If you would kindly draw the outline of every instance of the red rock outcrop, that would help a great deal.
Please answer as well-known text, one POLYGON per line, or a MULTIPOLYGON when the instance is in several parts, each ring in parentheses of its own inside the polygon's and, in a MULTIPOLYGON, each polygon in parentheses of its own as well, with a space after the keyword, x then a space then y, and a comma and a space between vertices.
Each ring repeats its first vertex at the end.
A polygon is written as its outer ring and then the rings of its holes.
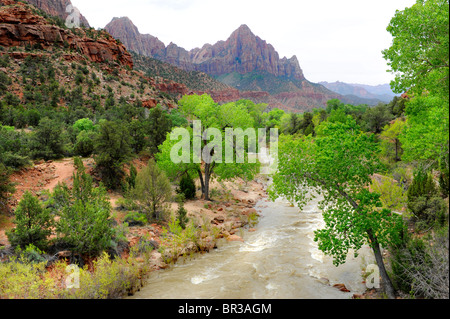
POLYGON ((67 30, 51 24, 44 18, 34 13, 28 5, 20 2, 14 2, 10 0, 2 0, 1 3, 5 5, 0 8, 0 45, 7 47, 16 47, 28 45, 41 45, 44 49, 57 45, 63 46, 66 45, 84 55, 94 62, 117 62, 124 66, 133 67, 133 64, 131 56, 123 44, 119 43, 107 33, 103 32, 98 34, 99 38, 95 40, 89 37, 84 29, 79 29, 75 32, 69 29, 67 30))
POLYGON ((138 53, 156 58, 189 71, 200 71, 215 76, 236 72, 244 74, 256 71, 264 71, 276 76, 292 78, 301 81, 305 78, 295 55, 290 59, 285 58, 281 59, 273 47, 265 41, 254 35, 247 25, 242 25, 225 41, 220 41, 213 45, 205 44, 202 48, 198 48, 188 51, 171 42, 166 48, 163 43, 153 36, 140 34, 137 28, 129 18, 124 17, 113 19, 105 28, 112 36, 122 41, 127 48, 138 53))
MULTIPOLYGON (((59 17, 65 21, 68 16, 73 13, 73 8, 71 11, 69 6, 73 6, 70 0, 25 0, 29 3, 45 12, 50 15, 59 17)), ((87 20, 84 16, 80 14, 80 25, 86 27, 90 27, 90 26, 87 20)))

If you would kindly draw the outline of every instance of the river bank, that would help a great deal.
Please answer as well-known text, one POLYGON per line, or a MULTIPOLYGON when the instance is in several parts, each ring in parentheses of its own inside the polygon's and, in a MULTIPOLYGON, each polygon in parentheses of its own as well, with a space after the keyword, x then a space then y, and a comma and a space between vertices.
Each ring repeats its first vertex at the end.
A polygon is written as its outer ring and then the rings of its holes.
MULTIPOLYGON (((267 198, 265 181, 262 177, 254 181, 248 182, 238 179, 221 183, 214 181, 211 186, 211 192, 212 202, 199 199, 188 201, 184 204, 190 223, 187 229, 183 231, 179 229, 171 229, 170 221, 167 226, 154 224, 138 227, 129 227, 127 238, 130 248, 123 254, 122 258, 128 258, 128 252, 140 245, 143 239, 150 241, 154 248, 147 258, 138 258, 142 268, 145 268, 146 277, 155 271, 164 270, 174 266, 180 258, 184 260, 210 252, 217 248, 218 241, 235 242, 243 242, 244 229, 251 232, 255 231, 254 227, 257 223, 260 215, 255 206, 258 202, 267 198)), ((142 279, 141 286, 136 287, 127 292, 129 296, 135 294, 146 282, 142 279)), ((170 203, 169 208, 172 212, 176 211, 177 203, 170 203)))

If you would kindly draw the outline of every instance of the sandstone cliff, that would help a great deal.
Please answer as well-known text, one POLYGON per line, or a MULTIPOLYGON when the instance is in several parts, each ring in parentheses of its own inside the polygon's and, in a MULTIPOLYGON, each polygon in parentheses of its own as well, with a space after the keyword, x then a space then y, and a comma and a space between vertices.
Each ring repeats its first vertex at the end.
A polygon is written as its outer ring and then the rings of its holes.
POLYGON ((34 12, 31 6, 23 3, 10 0, 1 0, 0 15, 0 45, 6 47, 17 47, 24 46, 48 48, 56 45, 68 47, 84 55, 94 62, 116 62, 124 66, 132 68, 133 64, 131 56, 128 52, 123 44, 119 43, 106 32, 101 32, 82 29, 65 29, 51 23, 44 17, 34 12), (88 32, 95 33, 95 39, 88 35, 88 32))
MULTIPOLYGON (((281 59, 273 46, 254 34, 247 25, 242 25, 225 41, 219 41, 213 45, 207 43, 201 48, 196 48, 189 51, 172 43, 167 46, 154 36, 141 34, 138 29, 129 18, 123 17, 113 19, 105 28, 112 36, 120 40, 131 51, 165 62, 189 72, 202 72, 212 76, 228 86, 219 90, 206 89, 205 92, 211 94, 217 102, 225 102, 245 98, 250 99, 256 103, 268 103, 270 108, 276 107, 295 112, 309 110, 315 107, 323 107, 329 99, 340 98, 339 94, 332 92, 324 87, 307 81, 296 56, 289 59, 285 57, 281 59)), ((172 74, 158 74, 171 78, 172 74)), ((188 87, 192 87, 189 82, 184 82, 188 87)))
MULTIPOLYGON (((57 16, 65 21, 67 17, 72 13, 68 10, 68 6, 72 4, 70 0, 25 0, 29 3, 42 10, 48 14, 53 16, 57 16)), ((80 15, 80 25, 86 27, 90 27, 90 26, 86 18, 82 15, 80 15)))
POLYGON ((242 25, 225 41, 220 41, 213 45, 207 43, 201 48, 196 48, 188 51, 171 42, 167 47, 157 38, 153 36, 140 34, 137 28, 128 17, 113 19, 105 28, 112 36, 122 41, 128 49, 137 53, 159 59, 190 71, 197 70, 215 76, 236 72, 240 74, 245 74, 256 71, 264 71, 275 76, 289 78, 301 81, 305 79, 297 58, 294 55, 291 59, 281 58, 272 46, 254 34, 247 25, 242 25))

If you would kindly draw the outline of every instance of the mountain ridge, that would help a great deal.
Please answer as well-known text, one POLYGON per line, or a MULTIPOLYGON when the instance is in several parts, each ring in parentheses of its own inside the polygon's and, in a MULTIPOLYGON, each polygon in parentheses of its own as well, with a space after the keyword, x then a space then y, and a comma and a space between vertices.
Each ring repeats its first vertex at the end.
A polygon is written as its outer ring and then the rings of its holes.
POLYGON ((326 87, 330 90, 342 95, 347 96, 355 96, 359 98, 369 99, 376 100, 387 103, 391 101, 396 95, 391 89, 389 84, 372 85, 352 83, 347 83, 339 81, 333 82, 329 82, 323 81, 318 83, 326 87))
MULTIPOLYGON (((273 46, 254 34, 247 25, 243 24, 230 35, 227 40, 221 40, 212 45, 207 43, 200 48, 195 48, 189 51, 171 42, 167 46, 155 36, 148 34, 144 35, 140 34, 139 30, 128 17, 115 17, 105 28, 111 35, 122 42, 129 50, 170 64, 189 72, 196 71, 206 73, 233 88, 245 93, 240 95, 252 97, 254 102, 267 103, 272 107, 280 107, 290 111, 301 112, 324 106, 328 100, 338 98, 350 103, 356 99, 345 97, 319 84, 312 83, 305 78, 298 59, 295 55, 289 59, 285 57, 281 58, 273 46)), ((374 105, 374 100, 357 98, 374 105)))

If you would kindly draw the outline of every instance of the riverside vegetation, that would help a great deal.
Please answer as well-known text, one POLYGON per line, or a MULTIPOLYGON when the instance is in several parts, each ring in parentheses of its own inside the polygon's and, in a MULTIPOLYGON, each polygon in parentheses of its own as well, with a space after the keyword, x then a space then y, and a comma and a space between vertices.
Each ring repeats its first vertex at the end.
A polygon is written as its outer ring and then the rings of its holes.
MULTIPOLYGON (((0 298, 119 298, 136 290, 144 283, 146 274, 153 270, 155 251, 168 264, 183 255, 214 249, 216 238, 230 236, 230 228, 225 229, 223 218, 200 218, 187 213, 186 204, 201 197, 206 208, 219 211, 218 204, 233 201, 225 187, 221 193, 209 183, 240 180, 247 184, 257 177, 259 164, 175 164, 170 161, 170 150, 174 143, 167 135, 176 127, 190 128, 193 120, 201 120, 203 125, 219 128, 278 128, 281 134, 279 152, 279 169, 270 192, 273 199, 281 195, 300 207, 308 201, 307 189, 313 188, 324 195, 323 205, 325 228, 316 232, 316 239, 322 252, 333 256, 336 264, 344 263, 348 251, 369 243, 375 254, 386 296, 392 298, 448 298, 449 101, 448 0, 419 0, 412 7, 396 13, 387 29, 395 40, 383 53, 396 77, 391 86, 402 96, 374 107, 345 104, 336 99, 328 101, 326 109, 318 107, 302 114, 290 113, 245 100, 219 105, 207 94, 185 96, 179 99, 158 91, 147 77, 115 61, 94 63, 69 47, 56 45, 45 49, 41 46, 0 47, 0 229, 7 231, 7 243, 0 242, 0 298), (40 161, 58 160, 64 158, 73 158, 75 170, 70 184, 62 183, 50 191, 25 192, 20 198, 14 198, 16 185, 9 179, 15 174, 28 169, 40 161), (80 289, 65 289, 66 267, 70 264, 80 265, 80 289), (141 102, 151 96, 159 98, 159 105, 148 111, 141 102), (147 232, 132 243, 127 235, 135 230, 147 232), (110 200, 112 194, 120 196, 114 211, 110 200), (136 160, 145 160, 145 165, 137 170, 136 160), (93 160, 92 167, 85 165, 87 159, 93 160)), ((256 213, 238 214, 239 226, 255 223, 256 213)), ((83 29, 95 38, 97 30, 83 29)))

